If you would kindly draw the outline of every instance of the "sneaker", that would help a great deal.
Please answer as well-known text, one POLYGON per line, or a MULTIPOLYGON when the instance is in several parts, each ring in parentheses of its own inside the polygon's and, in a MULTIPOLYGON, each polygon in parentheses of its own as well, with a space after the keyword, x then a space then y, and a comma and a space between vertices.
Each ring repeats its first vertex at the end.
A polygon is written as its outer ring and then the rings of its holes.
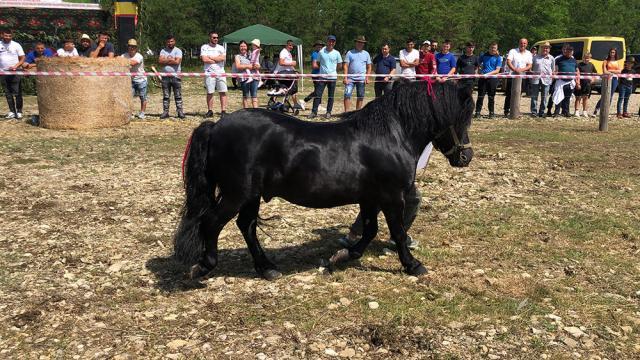
MULTIPOLYGON (((632 116, 629 113, 625 112, 622 115, 623 118, 629 118, 632 116)), ((21 118, 21 114, 19 112, 18 114, 18 118, 21 118)))
POLYGON ((205 118, 209 118, 213 117, 213 113, 214 114, 212 110, 208 110, 206 114, 204 116, 205 118))
POLYGON ((545 118, 546 116, 544 112, 539 112, 538 115, 539 118, 545 118))
POLYGON ((616 116, 616 118, 620 119, 621 117, 622 119, 622 114, 621 113, 617 113, 616 116))
POLYGON ((325 114, 325 118, 328 119, 332 118, 331 117, 331 113, 329 112, 328 112, 325 114))
POLYGON ((530 116, 535 118, 536 117, 539 115, 535 112, 532 112, 530 115, 530 116))
POLYGON ((5 117, 5 119, 14 119, 16 116, 16 114, 12 112, 9 112, 5 117))
POLYGON ((164 112, 160 115, 160 119, 166 119, 170 117, 168 112, 164 111, 166 112, 164 112))
POLYGON ((491 119, 495 118, 495 113, 491 112, 490 112, 488 116, 489 119, 491 119))
POLYGON ((178 110, 180 111, 177 111, 177 117, 181 119, 184 119, 186 117, 183 111, 182 110, 178 110))
POLYGON ((317 117, 317 114, 312 112, 306 117, 309 119, 313 119, 317 117))
POLYGON ((473 117, 475 118, 479 118, 481 116, 480 112, 476 112, 473 117))
POLYGON ((138 112, 140 113, 136 116, 140 119, 145 119, 146 117, 145 113, 143 112, 138 112))
POLYGON ((22 119, 23 117, 23 116, 21 112, 17 112, 16 115, 16 119, 22 119))
POLYGON ((258 86, 258 88, 261 88, 264 84, 265 83, 261 80, 260 79, 258 86))
MULTIPOLYGON (((419 242, 413 239, 411 236, 407 235, 408 245, 409 249, 410 249, 414 250, 418 248, 419 244, 419 242)), ((394 246, 396 246, 396 244, 394 240, 390 239, 389 238, 388 243, 394 246)))
POLYGON ((580 117, 581 116, 581 112, 580 110, 576 110, 574 114, 574 116, 580 117))
POLYGON ((337 240, 338 244, 344 248, 349 248, 356 244, 358 240, 356 239, 350 239, 347 234, 337 240))
POLYGON ((599 109, 595 109, 597 110, 594 110, 593 115, 595 117, 597 117, 599 113, 599 109))
POLYGON ((587 111, 584 111, 583 116, 583 117, 588 118, 592 117, 591 116, 587 111))
POLYGON ((300 109, 304 111, 305 109, 306 111, 306 104, 304 100, 299 100, 298 103, 300 107, 300 109))

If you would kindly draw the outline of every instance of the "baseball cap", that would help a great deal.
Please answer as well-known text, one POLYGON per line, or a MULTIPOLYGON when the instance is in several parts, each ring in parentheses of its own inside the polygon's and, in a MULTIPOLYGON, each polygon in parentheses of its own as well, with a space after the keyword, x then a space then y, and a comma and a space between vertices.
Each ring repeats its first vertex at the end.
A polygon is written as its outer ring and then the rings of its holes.
POLYGON ((428 40, 426 40, 422 42, 422 45, 431 45, 431 42, 428 40))
POLYGON ((331 41, 331 40, 335 41, 337 40, 335 36, 336 35, 330 35, 327 37, 327 41, 331 41))

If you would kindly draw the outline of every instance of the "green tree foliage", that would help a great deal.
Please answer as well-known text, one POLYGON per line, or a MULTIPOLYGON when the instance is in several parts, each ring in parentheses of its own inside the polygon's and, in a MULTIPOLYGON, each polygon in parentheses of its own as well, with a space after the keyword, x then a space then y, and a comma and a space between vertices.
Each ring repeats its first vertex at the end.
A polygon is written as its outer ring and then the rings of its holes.
POLYGON ((313 1, 285 0, 276 1, 268 0, 141 0, 142 39, 153 49, 162 46, 166 33, 175 34, 181 47, 197 47, 207 41, 207 33, 213 29, 223 35, 252 24, 260 23, 297 36, 307 44, 333 33, 338 37, 338 49, 345 50, 351 47, 355 36, 363 34, 368 38, 370 50, 387 40, 397 52, 409 36, 419 41, 426 39, 451 40, 459 51, 467 40, 475 41, 481 49, 493 41, 498 41, 502 52, 516 46, 519 38, 528 38, 531 44, 538 40, 562 37, 606 35, 625 37, 630 50, 639 51, 640 44, 640 0, 571 0, 499 1, 479 0, 475 1, 445 0, 418 1, 412 0, 378 1, 350 0, 319 0, 313 1))

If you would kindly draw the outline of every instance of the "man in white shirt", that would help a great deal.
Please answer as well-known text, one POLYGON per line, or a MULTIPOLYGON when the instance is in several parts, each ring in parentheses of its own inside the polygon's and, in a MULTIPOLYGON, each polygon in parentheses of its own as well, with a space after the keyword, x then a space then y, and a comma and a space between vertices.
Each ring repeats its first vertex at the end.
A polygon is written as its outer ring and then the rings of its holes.
MULTIPOLYGON (((528 45, 528 40, 524 38, 519 40, 519 47, 510 50, 507 56, 507 66, 511 72, 511 74, 523 74, 531 69, 532 65, 532 57, 531 52, 527 49, 528 45)), ((507 81, 504 109, 504 115, 508 116, 510 111, 511 93, 512 80, 510 77, 507 81)))
MULTIPOLYGON (((278 62, 274 71, 274 73, 279 74, 296 74, 295 68, 297 65, 297 61, 293 60, 293 57, 291 53, 294 47, 294 42, 291 40, 287 40, 285 47, 280 51, 278 62)), ((290 89, 289 93, 292 97, 293 103, 295 108, 301 108, 297 98, 297 84, 293 83, 297 80, 292 78, 288 77, 286 78, 278 79, 278 82, 283 85, 290 89)))
POLYGON ((400 61, 400 65, 402 69, 402 75, 409 79, 415 79, 416 72, 415 68, 419 63, 419 59, 420 55, 418 50, 414 49, 415 43, 412 39, 408 39, 406 43, 406 48, 400 51, 399 57, 400 61))
POLYGON ((128 48, 127 53, 120 56, 130 61, 130 72, 140 74, 132 77, 132 90, 133 96, 139 96, 141 104, 140 113, 136 116, 141 119, 145 119, 145 113, 147 102, 147 79, 144 73, 144 60, 142 55, 138 51, 138 45, 136 39, 130 39, 127 44, 128 48))
POLYGON ((57 56, 60 57, 78 57, 79 55, 75 47, 74 42, 72 39, 65 39, 63 45, 63 47, 57 50, 57 56))
MULTIPOLYGON (((13 34, 12 30, 1 30, 0 37, 1 37, 0 46, 0 69, 6 71, 16 71, 22 66, 25 60, 25 54, 20 44, 12 40, 13 34)), ((16 118, 21 120, 22 116, 23 102, 21 84, 21 76, 17 75, 4 75, 0 77, 9 108, 9 112, 5 118, 10 119, 16 118)))
POLYGON ((219 36, 217 32, 213 31, 209 33, 209 43, 202 45, 200 54, 201 58, 204 63, 204 70, 206 75, 216 75, 205 77, 205 86, 207 90, 207 104, 208 110, 204 117, 213 117, 213 96, 216 89, 219 94, 221 110, 221 115, 226 114, 227 100, 227 87, 226 76, 224 68, 224 64, 226 57, 226 53, 224 47, 219 44, 219 36))

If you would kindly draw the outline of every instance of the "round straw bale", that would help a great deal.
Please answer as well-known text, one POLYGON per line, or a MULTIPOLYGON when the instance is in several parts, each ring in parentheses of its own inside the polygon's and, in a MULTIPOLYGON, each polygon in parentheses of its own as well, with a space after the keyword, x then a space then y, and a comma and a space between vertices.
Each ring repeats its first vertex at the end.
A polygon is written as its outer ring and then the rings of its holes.
MULTIPOLYGON (((132 102, 131 87, 131 78, 124 76, 36 76, 36 83, 38 96, 39 120, 41 126, 50 129, 85 129, 121 126, 129 122, 132 102)), ((130 68, 127 59, 116 58, 54 57, 37 60, 37 70, 50 72, 59 71, 87 72, 102 71, 128 72, 130 68)))

